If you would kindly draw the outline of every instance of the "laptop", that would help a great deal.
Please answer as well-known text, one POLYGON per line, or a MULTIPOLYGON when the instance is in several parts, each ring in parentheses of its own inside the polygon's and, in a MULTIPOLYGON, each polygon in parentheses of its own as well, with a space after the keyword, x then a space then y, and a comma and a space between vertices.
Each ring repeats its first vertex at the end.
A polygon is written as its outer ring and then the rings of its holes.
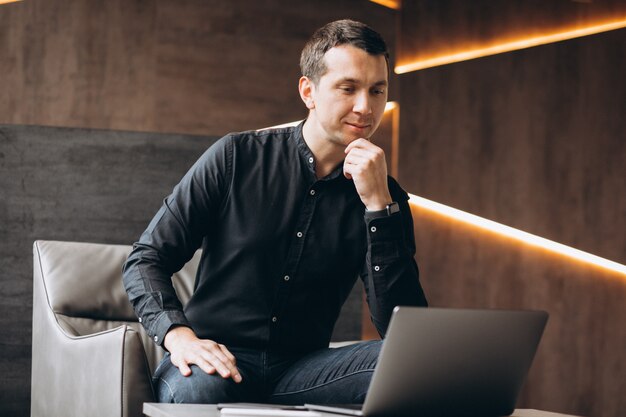
POLYGON ((337 405, 305 404, 309 410, 368 417, 471 416, 492 417, 509 415, 514 411, 517 398, 532 362, 549 315, 543 311, 484 310, 407 307, 396 307, 394 311, 364 403, 360 405, 337 405))

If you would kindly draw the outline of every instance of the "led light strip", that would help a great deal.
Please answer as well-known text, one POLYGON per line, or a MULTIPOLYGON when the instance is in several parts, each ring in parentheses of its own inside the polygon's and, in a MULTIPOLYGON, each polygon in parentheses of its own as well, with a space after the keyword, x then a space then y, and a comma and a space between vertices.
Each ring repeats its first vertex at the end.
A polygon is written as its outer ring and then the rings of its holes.
POLYGON ((396 66, 393 72, 400 74, 448 64, 516 50, 524 49, 540 45, 552 43, 580 37, 587 36, 626 27, 626 20, 620 20, 603 24, 567 31, 510 42, 489 47, 470 50, 454 54, 441 56, 396 66))
POLYGON ((376 3, 394 10, 400 10, 401 8, 401 0, 370 0, 371 2, 376 3))
POLYGON ((453 219, 461 221, 472 225, 516 240, 532 246, 537 247, 606 269, 625 275, 626 275, 626 266, 618 263, 538 236, 477 216, 409 193, 411 203, 419 207, 453 219))
POLYGON ((385 108, 385 112, 391 111, 399 108, 399 106, 397 102, 393 101, 390 101, 386 103, 385 108))
POLYGON ((399 146, 399 133, 400 129, 399 125, 400 121, 400 108, 398 103, 393 101, 386 102, 385 110, 385 114, 391 114, 391 130, 392 134, 391 139, 391 153, 389 163, 390 168, 392 177, 398 178, 398 162, 399 156, 398 152, 399 146))

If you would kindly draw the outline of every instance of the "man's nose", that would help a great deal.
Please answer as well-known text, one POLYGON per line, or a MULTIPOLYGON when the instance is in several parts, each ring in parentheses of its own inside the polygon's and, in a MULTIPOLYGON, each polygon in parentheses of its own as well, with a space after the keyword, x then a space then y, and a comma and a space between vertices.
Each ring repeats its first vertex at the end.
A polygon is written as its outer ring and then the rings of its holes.
POLYGON ((355 101, 353 107, 353 111, 356 113, 368 115, 372 112, 371 106, 370 99, 366 91, 355 95, 355 101))

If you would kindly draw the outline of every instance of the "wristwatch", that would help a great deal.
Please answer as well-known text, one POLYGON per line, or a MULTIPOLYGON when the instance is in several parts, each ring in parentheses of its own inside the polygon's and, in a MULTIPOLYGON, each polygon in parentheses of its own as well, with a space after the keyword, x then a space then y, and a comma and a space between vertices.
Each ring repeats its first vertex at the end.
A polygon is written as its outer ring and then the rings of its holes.
POLYGON ((389 216, 400 211, 399 206, 397 202, 393 202, 389 204, 382 210, 370 211, 368 210, 369 213, 383 214, 383 213, 389 216))
POLYGON ((400 210, 398 203, 394 201, 386 206, 385 210, 386 210, 388 216, 389 216, 395 213, 398 213, 400 210))

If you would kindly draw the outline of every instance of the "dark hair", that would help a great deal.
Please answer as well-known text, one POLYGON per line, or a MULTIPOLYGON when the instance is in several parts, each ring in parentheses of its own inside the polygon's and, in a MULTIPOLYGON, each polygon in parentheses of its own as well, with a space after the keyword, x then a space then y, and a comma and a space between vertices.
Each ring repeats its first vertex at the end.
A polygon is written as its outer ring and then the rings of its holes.
POLYGON ((346 44, 354 46, 365 51, 371 55, 384 55, 388 68, 389 66, 389 53, 385 42, 381 35, 363 23, 347 19, 332 22, 327 24, 316 31, 305 45, 301 54, 300 63, 302 74, 317 83, 321 77, 327 70, 324 60, 324 56, 327 51, 334 47, 346 44))

